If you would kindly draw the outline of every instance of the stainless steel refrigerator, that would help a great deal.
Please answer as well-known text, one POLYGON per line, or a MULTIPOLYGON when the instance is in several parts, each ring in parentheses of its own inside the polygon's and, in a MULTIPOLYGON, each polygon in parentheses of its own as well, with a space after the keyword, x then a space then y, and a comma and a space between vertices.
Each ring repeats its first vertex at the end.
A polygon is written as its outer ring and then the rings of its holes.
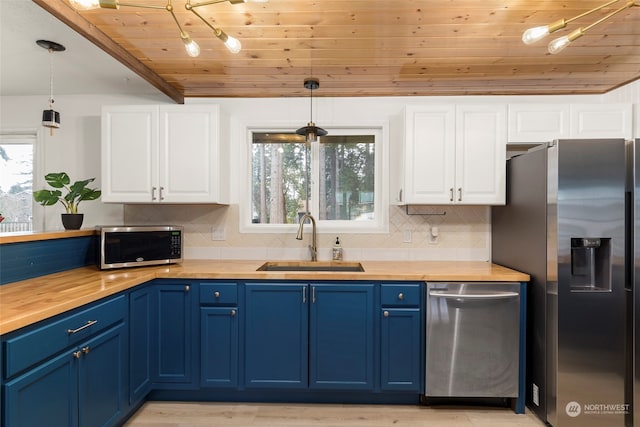
POLYGON ((628 335, 631 321, 629 282, 625 283, 625 254, 630 247, 624 236, 630 233, 628 217, 629 198, 625 140, 620 139, 606 140, 560 140, 539 146, 507 161, 507 205, 492 208, 492 261, 530 274, 527 297, 527 405, 539 418, 555 427, 594 427, 623 426, 631 420, 631 404, 628 372, 631 358, 628 335))
POLYGON ((628 165, 629 187, 631 196, 627 232, 630 243, 627 248, 629 265, 627 271, 629 279, 628 291, 631 296, 628 310, 632 313, 631 320, 633 321, 632 326, 628 332, 628 340, 630 349, 630 356, 627 366, 628 380, 627 393, 628 399, 631 403, 633 415, 627 418, 627 426, 640 427, 640 138, 628 144, 628 165))

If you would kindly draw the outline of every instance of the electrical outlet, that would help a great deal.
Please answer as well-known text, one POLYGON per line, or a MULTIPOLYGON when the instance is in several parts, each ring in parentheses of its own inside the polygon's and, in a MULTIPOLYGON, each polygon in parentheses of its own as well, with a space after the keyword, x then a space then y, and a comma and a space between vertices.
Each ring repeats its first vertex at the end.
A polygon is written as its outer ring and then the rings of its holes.
POLYGON ((410 230, 405 230, 403 234, 403 243, 411 243, 412 241, 412 231, 410 230))
POLYGON ((223 228, 217 228, 213 227, 212 230, 212 240, 215 241, 224 241, 225 239, 225 229, 223 228))
POLYGON ((428 235, 428 240, 429 244, 436 244, 438 243, 439 235, 439 230, 437 226, 431 226, 428 235))

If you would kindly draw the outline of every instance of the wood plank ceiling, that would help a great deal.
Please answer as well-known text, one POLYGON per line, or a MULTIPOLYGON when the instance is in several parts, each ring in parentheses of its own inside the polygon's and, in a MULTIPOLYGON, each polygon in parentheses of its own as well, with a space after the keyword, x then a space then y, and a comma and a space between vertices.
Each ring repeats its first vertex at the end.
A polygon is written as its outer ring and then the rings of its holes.
MULTIPOLYGON (((195 59, 186 55, 177 27, 168 11, 121 6, 119 10, 103 9, 77 12, 69 6, 69 0, 33 0, 148 80, 179 103, 183 97, 283 97, 308 96, 308 90, 303 87, 304 78, 312 75, 321 81, 313 96, 400 96, 528 94, 586 94, 603 93, 640 78, 640 7, 631 7, 592 29, 556 56, 547 53, 546 46, 549 41, 582 26, 586 26, 624 4, 624 0, 570 24, 566 28, 529 47, 521 42, 522 32, 529 27, 547 24, 561 18, 570 18, 602 4, 604 0, 323 0, 270 0, 266 3, 216 4, 197 9, 211 24, 242 41, 242 51, 236 55, 228 52, 210 29, 183 7, 186 0, 172 0, 180 24, 201 47, 201 55, 195 59)), ((121 2, 164 6, 167 0, 127 0, 121 2)))

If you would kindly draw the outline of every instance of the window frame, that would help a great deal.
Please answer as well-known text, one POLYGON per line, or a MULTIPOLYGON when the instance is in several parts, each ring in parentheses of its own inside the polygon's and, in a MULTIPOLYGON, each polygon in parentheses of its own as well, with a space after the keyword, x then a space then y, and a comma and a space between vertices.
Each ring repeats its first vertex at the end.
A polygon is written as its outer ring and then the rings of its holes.
MULTIPOLYGON (((371 221, 333 220, 322 220, 318 219, 319 205, 319 197, 312 197, 310 208, 312 214, 316 219, 319 233, 358 233, 365 234, 388 233, 389 227, 389 148, 389 133, 387 121, 354 125, 327 125, 323 123, 322 128, 328 131, 329 135, 346 135, 371 134, 375 135, 375 177, 374 190, 375 198, 374 205, 375 219, 371 221)), ((243 194, 240 199, 240 211, 239 229, 240 233, 293 233, 297 230, 298 224, 257 224, 251 222, 252 198, 252 136, 254 132, 289 133, 295 131, 297 125, 291 124, 286 126, 278 125, 244 124, 245 143, 242 144, 245 170, 241 172, 243 176, 243 194)), ((311 168, 311 181, 310 190, 312 195, 319 194, 318 170, 319 166, 319 143, 312 144, 310 156, 311 168)))
MULTIPOLYGON (((33 139, 33 167, 32 171, 33 175, 33 191, 45 186, 43 167, 43 152, 42 152, 44 133, 40 128, 10 128, 8 129, 0 128, 0 139, 17 139, 21 138, 28 139, 33 139)), ((32 198, 32 231, 40 231, 44 230, 44 221, 45 217, 44 206, 37 204, 32 198)))

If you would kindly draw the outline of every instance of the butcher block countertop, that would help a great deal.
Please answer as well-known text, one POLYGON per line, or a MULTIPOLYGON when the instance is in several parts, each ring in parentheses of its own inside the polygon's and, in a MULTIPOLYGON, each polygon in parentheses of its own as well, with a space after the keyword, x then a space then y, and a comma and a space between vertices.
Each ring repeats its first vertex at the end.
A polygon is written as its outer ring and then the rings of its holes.
POLYGON ((102 271, 91 266, 48 275, 0 286, 0 334, 5 334, 64 312, 126 290, 156 278, 183 279, 284 280, 355 280, 400 281, 481 281, 524 282, 529 281, 529 275, 487 262, 455 261, 361 261, 364 272, 306 271, 256 271, 265 261, 227 260, 188 260, 178 265, 134 268, 102 271))

